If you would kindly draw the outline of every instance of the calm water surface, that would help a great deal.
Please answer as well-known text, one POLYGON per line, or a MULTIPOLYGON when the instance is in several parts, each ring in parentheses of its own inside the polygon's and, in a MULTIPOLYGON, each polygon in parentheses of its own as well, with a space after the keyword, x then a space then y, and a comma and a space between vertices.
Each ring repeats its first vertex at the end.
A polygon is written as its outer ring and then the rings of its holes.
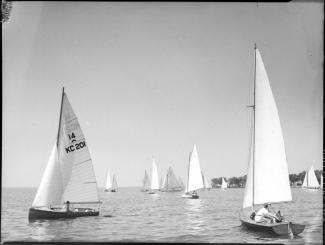
POLYGON ((306 243, 322 244, 323 229, 322 224, 322 190, 314 190, 292 189, 293 202, 285 204, 272 205, 275 210, 280 209, 287 219, 293 218, 297 222, 306 224, 305 231, 298 237, 291 239, 287 237, 277 237, 262 233, 251 232, 242 227, 238 218, 238 212, 241 208, 244 189, 229 189, 223 192, 219 189, 199 192, 201 198, 196 200, 181 198, 181 192, 169 193, 160 193, 156 195, 150 195, 146 193, 140 192, 140 188, 121 188, 115 193, 106 193, 100 188, 102 204, 99 217, 84 217, 67 220, 55 220, 28 222, 28 210, 33 200, 37 189, 23 188, 3 188, 2 193, 1 230, 1 241, 88 241, 101 242, 105 241, 170 242, 211 242, 218 243, 233 242, 237 243, 254 242, 263 243, 308 244, 306 243))

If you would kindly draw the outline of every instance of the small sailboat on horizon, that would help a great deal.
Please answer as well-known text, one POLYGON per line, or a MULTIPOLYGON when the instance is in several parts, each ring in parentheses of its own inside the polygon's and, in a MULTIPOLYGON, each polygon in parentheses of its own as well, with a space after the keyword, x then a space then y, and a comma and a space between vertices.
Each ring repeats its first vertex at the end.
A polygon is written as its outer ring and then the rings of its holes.
POLYGON ((198 199, 199 195, 197 194, 197 190, 204 188, 202 177, 202 173, 198 156, 196 145, 195 144, 192 151, 190 154, 189 160, 188 175, 188 179, 184 194, 181 196, 184 198, 198 199))
POLYGON ((148 193, 149 194, 157 194, 158 189, 159 191, 159 187, 158 172, 157 168, 154 158, 152 164, 152 169, 151 184, 150 189, 148 193))
POLYGON ((319 189, 320 187, 319 183, 315 174, 315 172, 313 166, 311 166, 309 170, 306 171, 306 172, 302 186, 302 188, 307 189, 319 189))
POLYGON ((222 190, 226 190, 228 187, 228 185, 224 177, 222 177, 221 191, 222 190))
POLYGON ((161 188, 161 191, 166 192, 177 192, 182 190, 182 188, 175 175, 171 167, 169 167, 166 174, 164 178, 164 180, 163 184, 161 188))
POLYGON ((150 187, 150 179, 148 175, 146 170, 145 169, 145 173, 142 183, 142 187, 141 191, 144 192, 145 192, 149 191, 150 187))
POLYGON ((281 221, 278 223, 265 223, 255 221, 254 212, 244 212, 246 208, 250 208, 254 211, 254 205, 273 203, 290 202, 292 200, 284 141, 278 112, 264 65, 259 51, 255 46, 255 61, 254 84, 254 105, 252 106, 254 115, 250 154, 247 175, 243 204, 243 208, 240 220, 243 226, 251 230, 266 232, 278 235, 296 235, 304 231, 305 225, 296 223, 289 221, 281 221))
POLYGON ((211 189, 211 185, 210 182, 206 176, 206 175, 203 174, 203 172, 202 172, 202 176, 204 187, 204 189, 209 190, 211 189))
POLYGON ((63 87, 62 92, 60 115, 59 124, 56 141, 54 145, 44 173, 28 215, 29 220, 48 219, 71 218, 86 216, 99 216, 99 206, 100 202, 98 192, 96 179, 87 143, 77 118, 65 93, 63 87), (97 205, 97 209, 86 207, 83 205, 97 205))

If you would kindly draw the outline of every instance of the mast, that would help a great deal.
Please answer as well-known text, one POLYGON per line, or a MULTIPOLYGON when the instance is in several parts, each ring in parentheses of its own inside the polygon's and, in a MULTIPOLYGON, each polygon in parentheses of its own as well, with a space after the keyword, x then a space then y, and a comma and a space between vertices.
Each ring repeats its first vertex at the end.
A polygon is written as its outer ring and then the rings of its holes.
POLYGON ((252 109, 253 107, 253 116, 254 114, 253 121, 253 159, 252 163, 253 173, 253 179, 252 183, 253 187, 252 194, 253 192, 252 199, 252 209, 254 209, 254 178, 255 178, 254 174, 255 156, 255 115, 256 111, 255 104, 256 100, 255 96, 256 88, 256 51, 257 47, 256 46, 256 42, 254 45, 254 80, 254 103, 252 109))
POLYGON ((58 149, 59 137, 60 129, 61 125, 61 121, 62 111, 63 103, 64 91, 64 87, 62 87, 62 91, 61 104, 60 111, 59 124, 57 137, 57 141, 56 143, 58 149))

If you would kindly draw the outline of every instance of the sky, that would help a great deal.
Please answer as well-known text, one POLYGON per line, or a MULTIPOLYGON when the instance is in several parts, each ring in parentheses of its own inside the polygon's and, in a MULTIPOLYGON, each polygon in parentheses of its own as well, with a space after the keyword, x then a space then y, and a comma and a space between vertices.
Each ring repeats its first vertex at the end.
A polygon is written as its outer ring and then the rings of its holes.
POLYGON ((40 182, 57 135, 62 86, 78 118, 89 147, 98 184, 104 187, 106 169, 117 176, 118 186, 141 186, 145 169, 151 172, 152 158, 156 160, 159 176, 166 172, 169 165, 186 183, 189 154, 196 143, 202 171, 210 178, 223 176, 227 178, 246 174, 248 164, 249 138, 252 121, 252 110, 246 106, 253 104, 254 52, 254 42, 259 49, 265 65, 279 113, 286 149, 289 173, 299 173, 313 165, 315 169, 322 169, 323 38, 323 2, 250 3, 186 3, 150 2, 144 3, 108 2, 13 2, 10 22, 2 24, 3 77, 2 94, 2 187, 37 187, 40 182))

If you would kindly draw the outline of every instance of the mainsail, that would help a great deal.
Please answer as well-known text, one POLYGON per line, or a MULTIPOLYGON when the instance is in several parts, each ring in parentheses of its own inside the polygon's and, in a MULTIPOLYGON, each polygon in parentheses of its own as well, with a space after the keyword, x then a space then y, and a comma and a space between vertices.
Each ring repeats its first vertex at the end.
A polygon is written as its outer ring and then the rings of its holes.
POLYGON ((190 160, 188 174, 188 180, 187 187, 185 192, 189 192, 203 188, 204 188, 201 172, 200 164, 197 150, 196 145, 194 145, 192 153, 190 155, 190 160))
POLYGON ((305 188, 317 188, 319 187, 319 183, 315 174, 315 172, 313 166, 306 172, 306 173, 302 187, 305 188))
POLYGON ((158 174, 157 167, 154 159, 153 158, 152 168, 152 172, 151 187, 150 189, 153 190, 157 190, 159 189, 159 185, 158 174))
POLYGON ((110 172, 108 171, 107 170, 106 179, 106 184, 105 189, 107 190, 111 188, 112 188, 110 176, 110 172))
POLYGON ((57 137, 57 141, 53 147, 48 163, 36 195, 32 205, 34 207, 46 206, 63 205, 66 201, 70 201, 70 203, 98 203, 99 199, 96 180, 91 159, 86 140, 81 129, 77 118, 68 100, 67 96, 63 89, 58 133, 57 137))
POLYGON ((255 48, 255 90, 254 107, 255 115, 253 135, 252 153, 250 157, 244 198, 243 207, 249 207, 258 204, 290 201, 292 200, 288 174, 288 170, 283 137, 277 108, 274 100, 269 81, 259 50, 255 48))

